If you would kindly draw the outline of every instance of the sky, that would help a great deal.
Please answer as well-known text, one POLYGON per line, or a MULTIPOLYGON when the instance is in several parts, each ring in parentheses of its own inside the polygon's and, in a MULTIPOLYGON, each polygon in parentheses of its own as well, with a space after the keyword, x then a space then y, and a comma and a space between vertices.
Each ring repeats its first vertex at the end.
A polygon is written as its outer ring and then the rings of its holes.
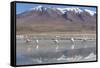
POLYGON ((38 6, 43 5, 41 6, 45 7, 58 8, 66 8, 73 7, 77 7, 81 9, 88 9, 94 11, 96 11, 96 8, 94 7, 89 7, 77 6, 71 6, 59 5, 54 5, 42 4, 38 4, 26 3, 16 3, 16 14, 18 14, 24 11, 26 11, 35 7, 38 6))

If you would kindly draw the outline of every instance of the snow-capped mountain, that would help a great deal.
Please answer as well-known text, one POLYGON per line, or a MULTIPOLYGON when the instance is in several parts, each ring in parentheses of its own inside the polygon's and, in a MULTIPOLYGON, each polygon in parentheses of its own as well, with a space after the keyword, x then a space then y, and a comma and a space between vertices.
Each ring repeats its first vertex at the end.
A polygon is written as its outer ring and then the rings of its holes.
MULTIPOLYGON (((37 11, 41 11, 45 10, 46 12, 47 9, 56 10, 57 12, 57 10, 61 12, 63 14, 67 11, 71 11, 76 13, 80 13, 84 12, 84 11, 89 13, 89 14, 93 16, 95 13, 96 15, 96 12, 88 9, 81 9, 77 7, 64 8, 56 8, 44 7, 40 5, 35 7, 34 7, 26 11, 35 11, 33 10, 37 11)), ((24 10, 24 12, 25 12, 25 11, 24 10)), ((23 12, 22 11, 22 13, 23 13, 23 12)))
POLYGON ((89 14, 93 16, 93 15, 97 13, 94 11, 90 11, 92 10, 85 9, 85 11, 89 13, 89 14))
POLYGON ((67 32, 65 31, 85 31, 89 30, 92 31, 94 30, 95 32, 96 26, 96 12, 88 9, 83 9, 75 7, 67 8, 56 8, 52 7, 51 9, 51 7, 37 6, 38 7, 34 7, 30 9, 19 14, 17 14, 17 22, 18 26, 20 23, 20 26, 23 25, 29 29, 27 29, 25 30, 31 29, 33 31, 38 31, 39 33, 40 29, 42 31, 59 31, 59 30, 63 32, 63 31, 67 32), (38 27, 37 29, 34 27, 38 27), (56 26, 57 25, 59 26, 56 26))
POLYGON ((40 6, 35 7, 30 9, 31 10, 37 10, 40 11, 48 9, 44 7, 40 5, 40 6))
POLYGON ((78 13, 80 13, 84 11, 79 8, 70 7, 72 8, 70 8, 56 8, 59 10, 63 13, 66 11, 72 11, 78 13))
POLYGON ((71 11, 76 13, 80 13, 85 11, 89 13, 91 15, 93 15, 97 12, 87 9, 81 9, 77 7, 64 8, 56 8, 44 7, 40 5, 36 7, 34 7, 28 10, 30 11, 34 10, 39 11, 50 9, 54 10, 58 10, 63 13, 65 13, 67 11, 71 11))
POLYGON ((72 11, 76 13, 80 13, 85 11, 89 13, 91 15, 93 15, 97 12, 87 9, 82 10, 82 9, 76 7, 72 7, 70 8, 56 8, 59 10, 63 13, 66 11, 72 11))

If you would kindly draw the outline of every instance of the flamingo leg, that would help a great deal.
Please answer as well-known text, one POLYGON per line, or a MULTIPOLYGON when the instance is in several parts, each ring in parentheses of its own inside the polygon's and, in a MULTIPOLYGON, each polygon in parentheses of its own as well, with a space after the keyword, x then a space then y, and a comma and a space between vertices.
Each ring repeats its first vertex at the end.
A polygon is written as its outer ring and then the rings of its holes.
POLYGON ((72 45, 72 49, 76 48, 74 47, 76 46, 72 45))
POLYGON ((56 53, 58 50, 58 43, 56 47, 56 53))

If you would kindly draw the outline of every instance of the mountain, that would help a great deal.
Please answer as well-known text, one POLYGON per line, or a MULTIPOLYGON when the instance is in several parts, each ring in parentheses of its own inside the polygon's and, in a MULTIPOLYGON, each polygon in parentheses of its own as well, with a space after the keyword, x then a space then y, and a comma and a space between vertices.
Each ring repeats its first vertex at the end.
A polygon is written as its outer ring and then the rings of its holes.
POLYGON ((26 11, 23 12, 19 14, 18 13, 16 18, 17 22, 17 33, 38 33, 47 32, 45 33, 52 32, 95 32, 96 30, 96 12, 86 9, 81 9, 76 7, 66 8, 53 8, 40 6, 36 6, 38 7, 35 7, 26 11))

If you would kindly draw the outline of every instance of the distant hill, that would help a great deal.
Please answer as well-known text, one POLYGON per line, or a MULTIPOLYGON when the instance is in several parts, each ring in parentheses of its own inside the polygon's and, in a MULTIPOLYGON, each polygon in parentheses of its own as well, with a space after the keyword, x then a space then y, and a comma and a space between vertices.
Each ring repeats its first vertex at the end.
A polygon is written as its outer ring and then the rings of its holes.
POLYGON ((86 32, 90 31, 93 32, 91 31, 95 32, 96 30, 96 12, 86 9, 82 9, 73 7, 69 8, 48 8, 40 6, 37 6, 37 7, 30 9, 19 14, 17 14, 17 20, 16 18, 17 22, 16 24, 17 26, 17 33, 21 34, 22 33, 46 33, 50 32, 48 33, 53 32, 86 32))

